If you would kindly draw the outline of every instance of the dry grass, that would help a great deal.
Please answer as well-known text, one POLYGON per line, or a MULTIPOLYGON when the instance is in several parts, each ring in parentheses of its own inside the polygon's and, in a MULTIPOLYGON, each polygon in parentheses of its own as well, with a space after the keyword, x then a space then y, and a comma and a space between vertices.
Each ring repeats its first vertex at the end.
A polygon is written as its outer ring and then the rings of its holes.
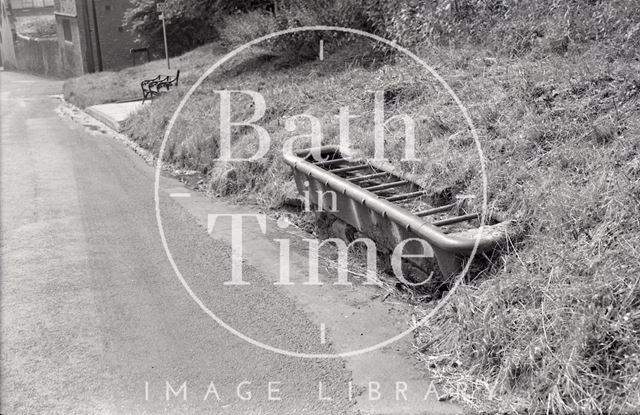
POLYGON ((66 100, 80 108, 84 108, 94 105, 134 99, 143 99, 140 85, 141 80, 154 78, 158 75, 175 75, 176 69, 181 69, 180 82, 187 85, 192 84, 203 71, 205 67, 209 66, 217 57, 221 56, 222 50, 218 44, 209 44, 178 57, 171 59, 172 70, 167 69, 165 60, 156 60, 139 66, 127 68, 118 72, 102 72, 90 74, 67 80, 64 84, 63 91, 66 100))
MULTIPOLYGON (((474 274, 435 321, 418 334, 417 342, 424 362, 438 373, 453 396, 474 408, 513 411, 526 408, 535 413, 613 413, 638 411, 640 396, 640 158, 640 65, 636 59, 612 58, 607 49, 598 44, 577 54, 510 58, 487 56, 484 52, 464 49, 431 48, 418 52, 439 71, 468 107, 481 137, 489 179, 489 204, 517 221, 524 235, 500 254, 487 259, 488 267, 474 274)), ((342 105, 361 117, 351 123, 352 146, 365 155, 372 154, 372 98, 367 89, 393 91, 386 107, 388 116, 404 112, 418 120, 419 153, 426 161, 402 166, 424 177, 423 184, 435 194, 449 197, 462 192, 480 195, 479 159, 460 113, 441 87, 414 65, 399 58, 395 63, 375 62, 365 46, 334 53, 324 62, 303 62, 257 53, 247 54, 204 83, 185 108, 165 153, 165 160, 207 176, 210 192, 226 194, 273 208, 281 207, 287 195, 295 192, 290 172, 279 156, 282 143, 296 133, 285 132, 283 116, 306 112, 321 119, 327 144, 337 132, 335 116, 342 105), (272 134, 271 152, 259 162, 215 163, 218 103, 214 89, 254 89, 264 94, 269 109, 261 124, 272 134), (226 171, 233 167, 238 178, 230 185, 226 171)), ((184 85, 177 94, 165 94, 128 123, 127 133, 146 148, 157 151, 163 132, 185 89, 184 85)), ((217 56, 198 50, 180 65, 189 68, 186 85, 217 56)), ((95 102, 96 97, 82 98, 89 79, 97 85, 103 82, 96 76, 66 86, 65 92, 74 91, 76 102, 95 102)), ((256 143, 249 129, 238 134, 233 154, 250 154, 256 143)), ((402 148, 401 134, 392 128, 387 133, 388 157, 397 158, 402 148)), ((232 108, 240 120, 253 111, 240 99, 232 108)), ((418 313, 428 312, 429 304, 419 306, 418 313)))

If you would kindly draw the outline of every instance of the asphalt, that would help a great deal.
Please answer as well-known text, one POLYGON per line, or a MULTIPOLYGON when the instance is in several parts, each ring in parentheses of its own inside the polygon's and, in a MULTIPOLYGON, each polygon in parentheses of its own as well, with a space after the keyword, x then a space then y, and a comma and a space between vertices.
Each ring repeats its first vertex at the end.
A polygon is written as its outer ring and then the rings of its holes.
MULTIPOLYGON (((1 72, 1 174, 2 332, 1 413, 187 413, 326 414, 353 413, 354 405, 346 393, 350 375, 342 360, 296 359, 262 350, 234 336, 211 321, 188 296, 171 270, 158 236, 153 208, 153 173, 143 160, 117 141, 91 134, 54 113, 59 101, 47 95, 59 93, 61 84, 21 74, 1 72), (321 381, 324 395, 332 400, 320 400, 317 391, 321 381), (272 396, 282 400, 268 400, 268 383, 272 381, 272 396), (171 389, 178 391, 185 381, 187 386, 174 397, 171 389)), ((186 274, 193 275, 192 283, 207 289, 205 296, 229 323, 251 335, 268 327, 271 342, 294 349, 329 351, 328 346, 316 346, 319 327, 296 309, 297 305, 270 283, 256 283, 245 289, 220 290, 221 282, 230 279, 229 246, 208 237, 185 210, 170 200, 163 200, 164 226, 178 257, 187 258, 179 264, 186 274)), ((245 271, 246 279, 262 280, 250 266, 245 271)))
MULTIPOLYGON (((9 72, 0 72, 1 118, 0 172, 1 324, 0 413, 74 413, 385 414, 460 414, 463 409, 439 400, 433 383, 414 357, 410 334, 382 349, 343 358, 321 359, 293 357, 267 351, 235 336, 212 320, 185 290, 170 265, 158 234, 153 196, 154 169, 124 144, 122 138, 84 113, 75 110, 60 117, 60 82, 9 72), (408 388, 406 395, 398 393, 399 382, 408 388)), ((297 235, 267 218, 265 233, 254 223, 246 228, 243 278, 249 286, 224 286, 231 278, 231 228, 222 218, 212 232, 208 227, 209 214, 259 213, 255 208, 233 205, 192 192, 175 179, 164 177, 160 181, 161 213, 167 243, 186 282, 204 305, 228 325, 257 341, 292 352, 326 354, 350 352, 388 339, 407 329, 412 309, 404 303, 389 301, 378 288, 369 286, 304 286, 308 253, 301 249, 309 235, 297 235), (279 278, 281 251, 275 240, 284 238, 291 242, 289 267, 294 285, 273 285, 279 278)), ((336 277, 330 269, 320 269, 322 282, 336 277)))

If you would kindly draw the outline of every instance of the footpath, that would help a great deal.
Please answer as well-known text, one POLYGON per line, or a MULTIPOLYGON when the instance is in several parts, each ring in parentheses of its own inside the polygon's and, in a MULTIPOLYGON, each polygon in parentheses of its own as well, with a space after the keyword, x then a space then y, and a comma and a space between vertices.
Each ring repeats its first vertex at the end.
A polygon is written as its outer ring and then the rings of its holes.
POLYGON ((121 132, 124 121, 144 106, 149 105, 152 101, 148 100, 143 103, 141 99, 134 101, 129 101, 96 105, 86 108, 85 111, 87 113, 112 129, 117 132, 121 132))
MULTIPOLYGON (((355 399, 357 411, 363 414, 390 415, 461 415, 464 409, 448 401, 451 397, 444 393, 436 381, 428 376, 413 355, 415 351, 411 333, 383 346, 364 353, 351 353, 385 342, 408 329, 407 321, 413 310, 410 305, 387 300, 380 290, 356 282, 349 290, 327 283, 311 293, 303 283, 282 286, 283 290, 317 326, 330 328, 318 334, 318 341, 329 344, 338 353, 342 353, 347 369, 352 373, 353 389, 348 391, 355 399)), ((281 239, 292 239, 291 247, 305 246, 304 239, 310 236, 294 229, 284 229, 271 218, 265 217, 265 229, 249 226, 242 231, 246 252, 252 252, 244 260, 245 264, 265 273, 271 282, 277 282, 280 275, 280 248, 274 241, 281 239)), ((232 205, 221 199, 212 199, 185 186, 176 180, 167 179, 174 184, 161 190, 185 209, 206 230, 209 226, 209 216, 213 214, 225 214, 229 212, 256 214, 252 207, 232 205)), ((86 109, 86 113, 116 131, 120 131, 122 122, 149 102, 133 101, 92 106, 86 109)), ((308 253, 301 249, 292 249, 289 253, 289 270, 294 280, 308 273, 308 253)), ((231 222, 221 220, 209 236, 230 246, 233 242, 231 222)), ((329 282, 333 277, 331 270, 320 268, 320 279, 329 282)), ((90 123, 80 114, 75 114, 74 121, 86 126, 90 123)), ((100 128, 101 133, 109 133, 100 128)))

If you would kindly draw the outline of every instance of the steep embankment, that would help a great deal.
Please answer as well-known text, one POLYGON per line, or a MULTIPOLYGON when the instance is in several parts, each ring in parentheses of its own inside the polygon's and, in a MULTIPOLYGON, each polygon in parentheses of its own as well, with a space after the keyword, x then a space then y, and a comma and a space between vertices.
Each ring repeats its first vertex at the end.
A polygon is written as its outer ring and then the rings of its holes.
MULTIPOLYGON (((475 35, 486 33, 483 48, 419 46, 414 49, 445 78, 467 107, 480 134, 488 174, 490 206, 517 220, 523 237, 490 258, 432 325, 417 336, 425 364, 441 375, 452 396, 472 406, 518 408, 561 413, 634 411, 640 398, 640 167, 640 65, 632 41, 638 37, 640 21, 610 20, 617 15, 598 2, 590 2, 580 10, 570 8, 562 27, 564 11, 555 8, 547 15, 502 15, 493 28, 477 28, 475 35)), ((301 131, 289 132, 284 127, 284 116, 305 113, 321 119, 327 143, 337 133, 336 116, 345 104, 359 117, 351 122, 352 147, 371 155, 373 104, 371 90, 388 91, 385 109, 388 117, 406 112, 417 121, 418 152, 425 162, 402 165, 423 177, 423 184, 434 193, 449 199, 459 193, 481 195, 479 157, 458 109, 437 83, 412 63, 400 57, 382 62, 366 42, 329 53, 324 61, 300 61, 290 56, 252 52, 229 64, 203 84, 185 107, 164 156, 171 162, 204 175, 210 191, 279 208, 293 189, 291 174, 279 155, 284 140, 308 132, 308 124, 300 124, 301 131), (271 152, 257 162, 215 163, 219 96, 214 91, 222 88, 259 90, 267 101, 267 111, 259 123, 271 133, 271 152), (228 168, 234 168, 236 180, 229 182, 228 168)), ((176 64, 185 72, 180 90, 162 97, 130 120, 125 132, 147 149, 157 150, 165 128, 188 85, 220 56, 221 50, 210 46, 183 55, 176 64)), ((66 84, 65 95, 81 106, 137 91, 132 81, 157 74, 160 62, 118 73, 84 77, 66 84), (101 98, 89 91, 106 90, 101 98), (97 89, 94 85, 117 85, 97 89)), ((391 127, 387 133, 387 156, 397 159, 403 148, 402 130, 391 127)), ((249 128, 234 142, 234 154, 253 154, 256 142, 249 128)), ((231 109, 238 119, 248 118, 254 110, 239 98, 231 109)), ((619 16, 632 16, 619 8, 619 16)))

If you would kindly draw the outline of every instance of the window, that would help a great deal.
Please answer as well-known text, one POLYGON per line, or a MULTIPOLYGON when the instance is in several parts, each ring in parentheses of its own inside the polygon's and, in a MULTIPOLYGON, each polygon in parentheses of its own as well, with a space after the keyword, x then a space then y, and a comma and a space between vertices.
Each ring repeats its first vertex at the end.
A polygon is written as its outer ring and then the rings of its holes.
POLYGON ((65 18, 66 19, 62 19, 63 33, 65 42, 66 41, 71 42, 73 41, 70 23, 70 20, 65 18))

